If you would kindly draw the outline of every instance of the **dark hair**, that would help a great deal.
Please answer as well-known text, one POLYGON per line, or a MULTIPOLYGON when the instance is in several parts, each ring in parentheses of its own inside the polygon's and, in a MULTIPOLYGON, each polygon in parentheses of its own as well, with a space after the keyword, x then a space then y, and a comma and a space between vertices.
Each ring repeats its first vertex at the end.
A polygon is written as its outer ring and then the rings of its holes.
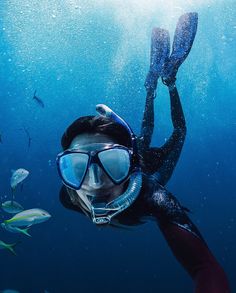
POLYGON ((108 135, 115 139, 118 143, 127 147, 131 147, 132 145, 131 137, 129 131, 125 127, 118 123, 108 118, 101 116, 83 116, 74 121, 66 130, 61 139, 61 143, 63 150, 67 149, 70 145, 73 139, 78 135, 84 133, 100 133, 108 135))

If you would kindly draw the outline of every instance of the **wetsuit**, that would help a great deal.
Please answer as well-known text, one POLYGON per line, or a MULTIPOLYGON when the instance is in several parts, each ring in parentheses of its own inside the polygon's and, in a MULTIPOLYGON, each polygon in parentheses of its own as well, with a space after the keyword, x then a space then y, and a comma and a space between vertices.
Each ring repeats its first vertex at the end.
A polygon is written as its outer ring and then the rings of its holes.
POLYGON ((178 92, 176 86, 169 89, 171 108, 171 116, 174 129, 171 136, 163 146, 159 148, 155 147, 150 148, 151 141, 154 127, 154 102, 155 94, 153 91, 147 92, 145 108, 142 124, 140 137, 138 143, 140 156, 142 157, 143 161, 142 169, 146 173, 155 175, 161 185, 166 185, 170 178, 179 159, 186 135, 186 127, 184 115, 181 104, 178 92))

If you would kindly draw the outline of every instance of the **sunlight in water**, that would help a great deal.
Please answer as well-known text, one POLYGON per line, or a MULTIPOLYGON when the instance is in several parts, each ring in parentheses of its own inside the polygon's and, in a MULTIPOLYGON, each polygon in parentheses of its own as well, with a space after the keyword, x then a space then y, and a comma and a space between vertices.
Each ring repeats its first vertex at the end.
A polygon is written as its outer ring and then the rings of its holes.
MULTIPOLYGON (((112 65, 114 72, 118 73, 123 71, 133 55, 141 60, 148 59, 149 49, 147 49, 150 39, 151 31, 154 26, 162 27, 168 29, 172 38, 178 18, 184 13, 192 11, 198 12, 202 9, 208 9, 217 1, 209 0, 102 0, 66 0, 64 1, 52 0, 53 1, 43 0, 37 3, 30 0, 13 0, 5 4, 5 13, 3 18, 4 34, 6 38, 17 53, 15 57, 15 63, 25 67, 31 61, 36 61, 47 60, 48 56, 52 56, 56 59, 75 54, 74 47, 77 53, 81 47, 81 56, 86 53, 91 46, 91 40, 93 41, 94 30, 101 26, 101 34, 103 28, 101 24, 106 23, 110 20, 111 30, 119 30, 117 48, 112 57, 112 65)), ((96 39, 93 46, 96 46, 96 39)), ((111 38, 111 42, 116 41, 111 38)), ((222 0, 217 0, 218 3, 222 0)))
POLYGON ((96 5, 106 7, 110 7, 114 9, 115 15, 121 22, 125 22, 127 24, 131 23, 133 20, 137 21, 142 19, 146 22, 150 22, 151 18, 158 17, 160 23, 164 23, 171 26, 171 19, 175 19, 181 14, 185 12, 194 11, 206 7, 210 7, 214 0, 138 0, 140 1, 132 0, 123 1, 121 0, 104 0, 102 1, 96 1, 96 5))
POLYGON ((113 68, 114 72, 123 72, 124 68, 131 58, 132 55, 140 56, 144 57, 140 53, 141 48, 145 48, 149 43, 152 27, 161 27, 169 30, 171 36, 173 36, 174 30, 179 17, 186 12, 197 12, 201 9, 209 9, 214 1, 212 0, 138 0, 140 1, 132 0, 123 1, 121 0, 100 0, 95 3, 102 9, 108 9, 112 10, 114 22, 121 28, 122 36, 116 54, 113 58, 113 68))

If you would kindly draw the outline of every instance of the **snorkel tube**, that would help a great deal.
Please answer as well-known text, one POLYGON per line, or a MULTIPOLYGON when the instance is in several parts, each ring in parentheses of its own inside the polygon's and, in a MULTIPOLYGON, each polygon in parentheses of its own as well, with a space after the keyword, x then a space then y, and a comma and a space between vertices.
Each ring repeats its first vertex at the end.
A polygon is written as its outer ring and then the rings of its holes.
POLYGON ((131 137, 132 143, 132 148, 134 153, 137 153, 137 150, 136 137, 130 126, 117 114, 113 111, 107 106, 103 104, 99 104, 97 105, 96 106, 96 110, 101 116, 109 118, 120 124, 124 127, 126 128, 129 133, 131 137))
MULTIPOLYGON (((136 167, 133 172, 130 176, 128 186, 125 192, 117 197, 117 198, 108 203, 101 203, 97 204, 92 202, 88 203, 91 214, 92 219, 95 224, 109 224, 112 218, 130 206, 135 200, 139 194, 142 186, 142 178, 141 169, 138 167, 136 167)), ((103 104, 99 104, 96 106, 96 110, 101 116, 109 118, 113 120, 121 125, 126 128, 130 135, 132 143, 132 148, 135 155, 137 152, 136 137, 129 125, 119 116, 114 112, 107 106, 103 104)))
POLYGON ((90 206, 93 223, 98 224, 109 224, 114 216, 115 216, 120 213, 131 205, 139 195, 142 185, 142 177, 141 172, 137 171, 130 175, 129 183, 127 188, 126 191, 117 198, 101 207, 101 206, 92 205, 90 206))

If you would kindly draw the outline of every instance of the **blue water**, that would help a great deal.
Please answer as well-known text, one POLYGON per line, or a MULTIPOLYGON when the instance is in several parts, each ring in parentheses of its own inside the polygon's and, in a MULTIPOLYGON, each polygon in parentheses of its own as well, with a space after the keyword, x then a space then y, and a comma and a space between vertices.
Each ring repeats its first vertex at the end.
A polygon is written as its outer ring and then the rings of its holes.
MULTIPOLYGON (((169 29, 172 37, 178 16, 187 11, 196 11, 200 14, 198 31, 191 53, 179 71, 177 83, 186 118, 188 131, 186 141, 180 160, 167 188, 175 194, 184 206, 188 206, 193 212, 191 218, 196 223, 212 251, 225 270, 231 283, 232 292, 236 292, 235 266, 236 261, 235 172, 236 159, 235 155, 236 143, 235 121, 236 67, 236 20, 235 1, 153 1, 149 0, 131 1, 98 1, 55 0, 49 1, 10 0, 0 2, 0 132, 2 139, 0 146, 0 195, 10 197, 10 184, 11 170, 23 167, 31 172, 25 182, 22 191, 17 190, 16 199, 26 208, 42 207, 53 215, 48 222, 31 227, 32 239, 0 230, 0 239, 10 243, 20 240, 16 248, 17 257, 1 249, 0 289, 12 288, 24 293, 39 293, 45 290, 51 293, 70 292, 191 292, 193 282, 173 256, 157 226, 152 222, 129 231, 97 228, 85 217, 62 207, 58 198, 61 183, 55 167, 55 158, 60 149, 60 137, 67 126, 80 115, 95 114, 96 103, 106 103, 129 122, 135 132, 139 132, 145 100, 144 80, 148 69, 151 30, 154 25, 169 29), (42 109, 32 98, 35 89, 46 105, 42 109), (30 149, 23 128, 27 128, 32 138, 30 149)), ((158 86, 158 96, 155 101, 155 131, 151 145, 162 145, 172 130, 167 89, 160 82, 158 86)), ((9 217, 1 211, 1 219, 9 217)))

